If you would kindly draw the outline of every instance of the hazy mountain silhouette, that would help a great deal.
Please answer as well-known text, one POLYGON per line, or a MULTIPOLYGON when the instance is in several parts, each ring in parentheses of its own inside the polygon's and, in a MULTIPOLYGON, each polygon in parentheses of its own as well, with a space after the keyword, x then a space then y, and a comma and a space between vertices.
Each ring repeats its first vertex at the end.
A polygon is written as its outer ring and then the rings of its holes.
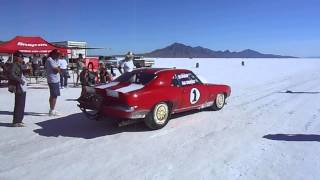
POLYGON ((259 52, 249 49, 243 51, 237 52, 230 52, 229 50, 223 51, 216 51, 206 48, 200 47, 202 46, 193 47, 189 46, 179 43, 173 43, 173 44, 162 49, 158 49, 148 53, 142 54, 146 57, 150 57, 171 58, 295 58, 291 56, 285 56, 269 54, 263 54, 259 52))

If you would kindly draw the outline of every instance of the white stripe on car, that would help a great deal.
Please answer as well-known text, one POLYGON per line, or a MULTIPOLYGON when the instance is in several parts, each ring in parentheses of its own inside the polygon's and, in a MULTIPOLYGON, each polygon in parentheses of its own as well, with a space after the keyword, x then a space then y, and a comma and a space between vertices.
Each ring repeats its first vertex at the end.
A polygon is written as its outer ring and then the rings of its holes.
POLYGON ((120 83, 118 82, 112 82, 102 85, 96 86, 96 88, 103 89, 118 85, 120 83))
POLYGON ((130 84, 129 86, 123 87, 116 90, 117 91, 122 93, 126 93, 137 90, 142 89, 144 86, 140 84, 130 84))

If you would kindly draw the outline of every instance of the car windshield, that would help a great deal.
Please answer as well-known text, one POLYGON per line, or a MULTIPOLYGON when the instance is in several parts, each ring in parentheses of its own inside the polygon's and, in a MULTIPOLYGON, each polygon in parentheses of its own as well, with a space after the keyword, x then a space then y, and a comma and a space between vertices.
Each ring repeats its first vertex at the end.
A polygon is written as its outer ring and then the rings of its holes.
POLYGON ((132 83, 145 85, 146 84, 155 78, 155 75, 153 74, 141 72, 128 72, 123 74, 114 80, 114 81, 119 82, 128 82, 132 83))

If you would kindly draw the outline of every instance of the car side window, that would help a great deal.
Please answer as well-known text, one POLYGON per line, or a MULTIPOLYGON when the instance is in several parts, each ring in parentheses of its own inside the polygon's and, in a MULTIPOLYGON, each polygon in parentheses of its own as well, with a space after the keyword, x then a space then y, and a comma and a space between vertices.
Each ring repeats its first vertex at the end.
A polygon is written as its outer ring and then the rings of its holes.
POLYGON ((188 73, 180 73, 176 75, 176 77, 179 82, 181 86, 185 86, 199 84, 202 82, 191 72, 186 72, 188 73))
POLYGON ((177 75, 174 75, 172 79, 171 85, 173 86, 180 87, 181 85, 180 81, 178 80, 177 75))

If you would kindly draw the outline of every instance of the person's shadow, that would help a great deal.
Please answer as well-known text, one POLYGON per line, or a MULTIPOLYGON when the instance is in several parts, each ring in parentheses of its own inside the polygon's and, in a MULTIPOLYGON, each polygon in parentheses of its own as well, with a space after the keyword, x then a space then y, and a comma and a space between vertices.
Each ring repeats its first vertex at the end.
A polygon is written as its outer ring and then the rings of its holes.
MULTIPOLYGON (((27 116, 46 116, 49 114, 45 113, 31 112, 24 112, 24 115, 27 116)), ((13 115, 13 112, 9 111, 0 111, 0 115, 13 115)))
MULTIPOLYGON (((47 113, 43 113, 31 112, 25 112, 24 115, 27 116, 47 116, 47 113)), ((13 127, 13 124, 11 123, 4 123, 0 122, 0 127, 13 127)), ((9 111, 0 111, 0 115, 13 115, 13 112, 9 111)))
POLYGON ((320 142, 320 135, 310 134, 269 134, 264 136, 263 137, 263 138, 271 140, 284 141, 313 141, 320 142))
POLYGON ((99 137, 107 135, 111 135, 123 132, 132 132, 149 131, 143 123, 139 123, 126 126, 122 127, 118 127, 114 120, 110 119, 103 120, 99 121, 90 120, 82 113, 78 113, 74 114, 68 116, 55 119, 51 119, 49 120, 37 123, 36 124, 42 128, 34 130, 34 132, 42 136, 51 137, 59 137, 57 136, 72 137, 90 139, 99 137))
POLYGON ((11 123, 4 123, 0 122, 0 127, 13 127, 13 124, 11 123))

